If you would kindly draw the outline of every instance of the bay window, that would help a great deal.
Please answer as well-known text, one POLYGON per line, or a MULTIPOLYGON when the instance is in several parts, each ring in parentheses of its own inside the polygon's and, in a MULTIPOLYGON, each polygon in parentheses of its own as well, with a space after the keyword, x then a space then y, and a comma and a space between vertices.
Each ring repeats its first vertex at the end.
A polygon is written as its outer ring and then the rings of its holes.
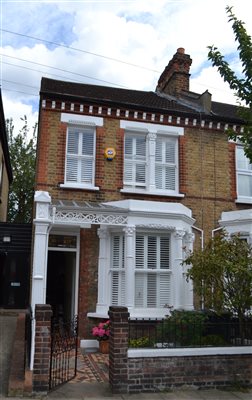
MULTIPOLYGON (((170 267, 170 236, 166 234, 140 233, 137 232, 135 238, 135 266, 134 281, 131 282, 134 287, 134 292, 135 296, 134 303, 134 308, 156 308, 163 307, 171 302, 170 276, 171 272, 170 267)), ((111 280, 111 305, 125 305, 125 272, 124 249, 125 240, 123 234, 117 234, 112 236, 112 257, 111 280)))
POLYGON ((249 160, 245 155, 243 148, 244 147, 238 145, 236 148, 236 167, 237 189, 237 197, 238 197, 237 201, 240 202, 248 203, 252 203, 252 165, 249 160))

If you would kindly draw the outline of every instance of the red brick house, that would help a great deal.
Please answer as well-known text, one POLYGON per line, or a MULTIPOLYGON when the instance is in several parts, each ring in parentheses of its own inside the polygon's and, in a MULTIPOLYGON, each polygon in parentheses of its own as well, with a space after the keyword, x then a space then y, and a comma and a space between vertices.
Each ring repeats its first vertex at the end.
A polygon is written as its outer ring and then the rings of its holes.
POLYGON ((87 337, 86 326, 87 318, 106 318, 109 305, 126 305, 132 317, 164 317, 170 307, 188 309, 193 309, 193 292, 191 283, 186 281, 182 262, 188 249, 203 242, 224 225, 231 232, 240 231, 249 238, 251 234, 252 172, 241 146, 229 141, 226 132, 229 126, 238 132, 242 131, 242 121, 237 114, 237 107, 212 101, 210 93, 197 94, 189 91, 191 57, 180 48, 166 67, 159 80, 155 91, 149 92, 66 82, 43 78, 41 83, 37 156, 32 287, 32 305, 50 303, 53 307, 55 316, 62 316, 66 319, 78 313, 80 317, 80 339, 87 337))

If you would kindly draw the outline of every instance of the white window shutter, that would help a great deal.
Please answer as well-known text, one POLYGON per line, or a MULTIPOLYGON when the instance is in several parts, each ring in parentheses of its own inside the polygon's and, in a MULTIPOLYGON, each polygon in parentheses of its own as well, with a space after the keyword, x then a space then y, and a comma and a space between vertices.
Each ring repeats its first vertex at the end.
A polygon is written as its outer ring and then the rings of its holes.
POLYGON ((168 305, 171 305, 171 278, 170 274, 165 274, 161 273, 159 277, 160 281, 159 286, 159 294, 160 298, 159 301, 159 305, 160 307, 164 307, 168 305))
POLYGON ((121 235, 116 235, 112 237, 112 269, 111 274, 112 278, 111 289, 111 301, 112 305, 118 305, 122 306, 125 305, 125 282, 124 259, 124 237, 121 235))
POLYGON ((124 184, 128 186, 139 187, 144 187, 146 182, 146 140, 145 136, 140 135, 136 136, 126 134, 125 138, 124 155, 124 184))
POLYGON ((75 157, 68 156, 66 162, 66 181, 69 182, 73 182, 71 183, 77 182, 78 172, 78 159, 75 157))
POLYGON ((156 143, 155 166, 155 180, 156 188, 158 189, 175 191, 176 187, 176 141, 171 138, 158 137, 156 143))
POLYGON ((78 154, 79 136, 78 132, 72 131, 69 130, 68 134, 67 151, 68 154, 73 154, 77 155, 78 154))
POLYGON ((168 304, 170 304, 171 299, 170 288, 171 281, 170 272, 170 236, 161 234, 145 234, 138 233, 136 236, 136 261, 135 284, 135 306, 140 308, 145 307, 152 308, 159 307, 163 307, 168 304))
POLYGON ((152 308, 157 307, 157 276, 158 275, 149 273, 147 276, 147 307, 152 308))
POLYGON ((135 307, 137 307, 141 308, 145 306, 145 295, 146 291, 144 285, 145 287, 145 276, 141 273, 136 273, 135 276, 135 307))

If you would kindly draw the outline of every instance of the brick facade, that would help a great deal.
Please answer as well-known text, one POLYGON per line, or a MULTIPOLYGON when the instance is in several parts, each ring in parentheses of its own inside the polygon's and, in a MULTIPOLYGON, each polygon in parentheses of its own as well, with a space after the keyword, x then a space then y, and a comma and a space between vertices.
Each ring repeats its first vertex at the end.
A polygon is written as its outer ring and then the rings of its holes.
MULTIPOLYGON (((48 191, 54 200, 66 200, 102 202, 129 199, 147 200, 163 202, 179 202, 191 209, 193 217, 196 221, 196 226, 204 231, 206 240, 210 237, 212 230, 216 228, 222 212, 234 210, 240 207, 233 202, 236 197, 234 146, 228 143, 226 132, 195 127, 185 127, 183 136, 179 137, 179 178, 180 192, 185 196, 181 198, 143 194, 125 193, 119 192, 123 187, 123 150, 124 130, 119 127, 120 118, 110 117, 104 118, 104 126, 96 129, 96 150, 95 185, 99 187, 99 191, 92 191, 81 189, 64 189, 59 187, 64 181, 66 134, 67 127, 65 123, 60 122, 61 110, 42 109, 40 113, 40 127, 38 147, 39 151, 37 161, 36 190, 48 191), (104 156, 104 152, 107 147, 114 147, 117 155, 113 161, 107 161, 104 156)), ((97 298, 97 285, 99 241, 97 234, 97 226, 90 230, 80 230, 80 249, 79 294, 80 336, 87 336, 87 312, 94 312, 97 298)), ((200 240, 197 231, 195 246, 199 246, 200 240)))

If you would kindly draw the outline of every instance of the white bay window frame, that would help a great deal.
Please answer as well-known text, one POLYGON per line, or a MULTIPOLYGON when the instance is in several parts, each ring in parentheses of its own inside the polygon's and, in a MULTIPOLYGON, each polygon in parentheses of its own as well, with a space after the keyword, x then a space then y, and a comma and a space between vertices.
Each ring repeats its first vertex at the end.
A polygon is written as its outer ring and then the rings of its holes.
POLYGON ((157 195, 161 195, 177 197, 183 197, 184 195, 179 193, 179 170, 178 147, 178 137, 184 134, 184 129, 180 127, 166 127, 162 125, 136 122, 132 121, 120 121, 120 127, 125 130, 124 165, 124 186, 121 192, 136 193, 143 193, 157 195), (134 149, 132 144, 132 150, 131 154, 128 153, 127 142, 131 137, 132 143, 136 143, 138 138, 145 138, 146 142, 145 149, 145 157, 140 157, 134 149), (145 175, 145 179, 140 179, 140 181, 136 179, 136 164, 138 164, 139 172, 142 164, 142 171, 145 166, 144 173, 142 172, 142 176, 145 175), (132 168, 131 173, 130 171, 130 165, 132 168), (131 163, 128 161, 131 157, 131 163))
POLYGON ((194 222, 188 208, 178 203, 171 203, 151 201, 131 200, 132 199, 104 203, 115 208, 124 209, 128 214, 128 224, 119 227, 103 226, 97 231, 100 239, 99 248, 98 281, 98 295, 96 307, 96 312, 88 313, 88 316, 106 318, 109 306, 126 306, 132 318, 163 318, 169 311, 169 307, 189 309, 193 309, 193 292, 191 283, 187 282, 184 269, 181 265, 187 250, 191 252, 193 240, 188 240, 193 236, 190 229, 194 222), (164 238, 164 250, 160 258, 160 244, 154 244, 150 251, 149 260, 146 259, 146 244, 142 247, 142 251, 136 243, 139 237, 146 242, 148 236, 158 238, 157 242, 164 238), (137 299, 136 294, 139 287, 146 299, 140 305, 137 299), (150 277, 149 288, 154 290, 154 296, 150 293, 148 302, 147 297, 148 274, 150 277), (112 244, 114 236, 116 240, 116 245, 112 244), (143 283, 139 286, 142 278, 143 283), (157 283, 160 289, 157 290, 157 283))

